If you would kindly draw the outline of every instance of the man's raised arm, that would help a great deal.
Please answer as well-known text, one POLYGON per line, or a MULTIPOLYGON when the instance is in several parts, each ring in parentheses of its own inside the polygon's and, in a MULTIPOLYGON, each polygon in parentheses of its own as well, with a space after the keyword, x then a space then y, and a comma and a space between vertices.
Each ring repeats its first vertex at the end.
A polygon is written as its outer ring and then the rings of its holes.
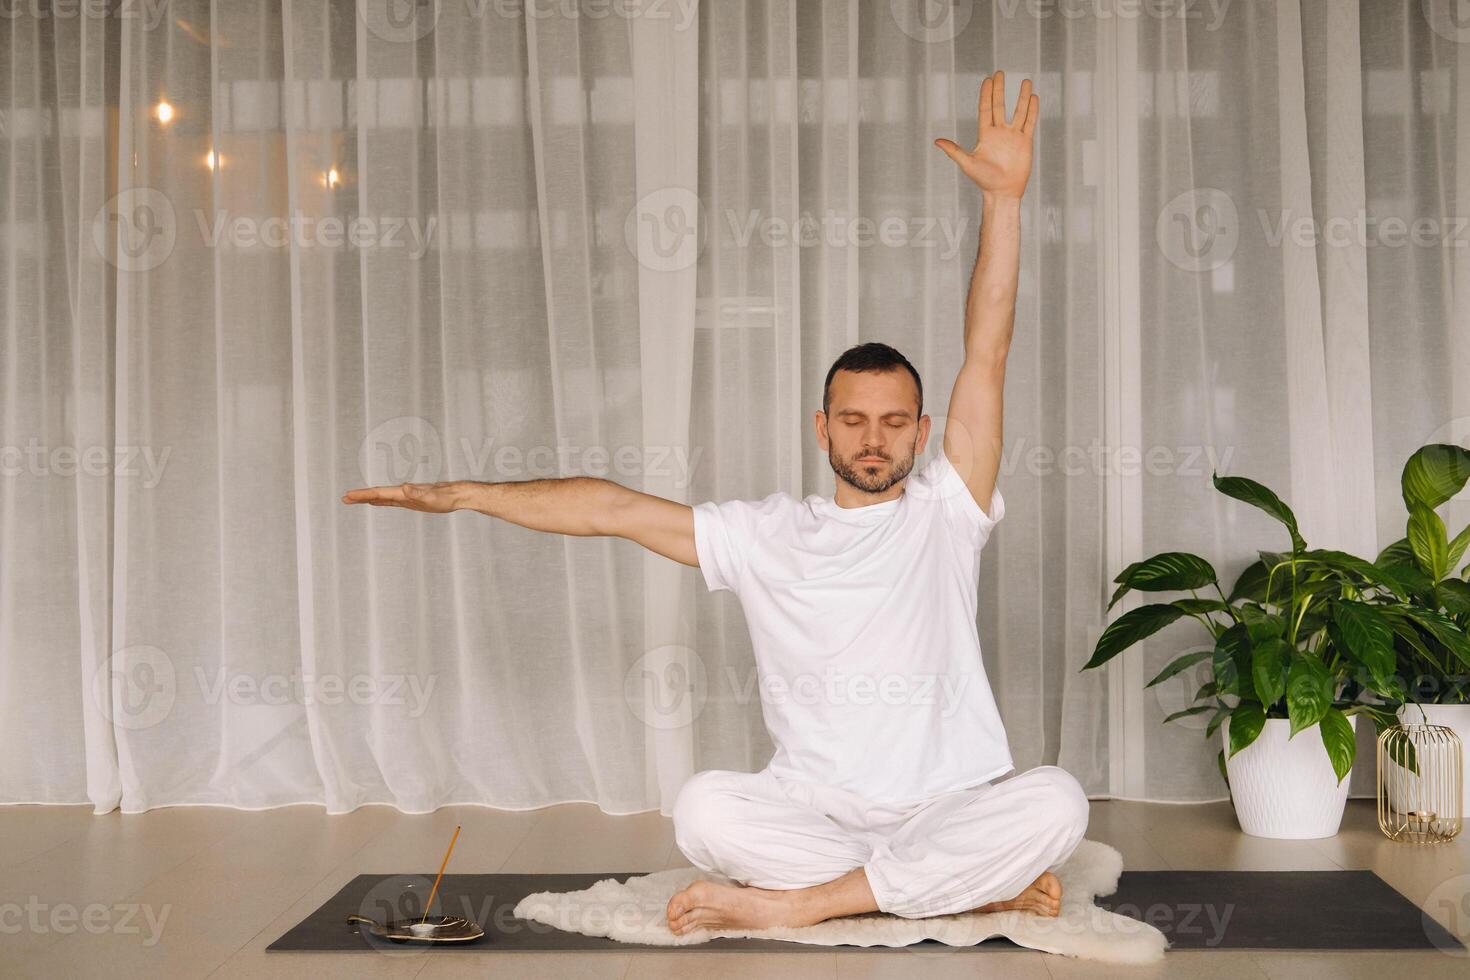
POLYGON ((1031 92, 1031 80, 1023 80, 1012 121, 1006 122, 1005 82, 1002 70, 982 81, 978 106, 979 134, 975 149, 967 151, 945 138, 935 142, 982 190, 982 219, 979 250, 968 293, 965 316, 964 357, 950 399, 943 450, 983 510, 990 506, 1000 464, 1003 435, 1003 392, 1005 365, 1013 330, 1019 271, 1020 203, 1031 171, 1033 138, 1039 112, 1039 98, 1031 92))
POLYGON ((398 507, 426 513, 448 513, 459 510, 472 510, 538 531, 579 536, 609 535, 623 537, 674 561, 697 567, 692 508, 685 504, 640 492, 597 477, 570 477, 494 483, 462 481, 370 487, 350 490, 341 498, 343 503, 398 507))

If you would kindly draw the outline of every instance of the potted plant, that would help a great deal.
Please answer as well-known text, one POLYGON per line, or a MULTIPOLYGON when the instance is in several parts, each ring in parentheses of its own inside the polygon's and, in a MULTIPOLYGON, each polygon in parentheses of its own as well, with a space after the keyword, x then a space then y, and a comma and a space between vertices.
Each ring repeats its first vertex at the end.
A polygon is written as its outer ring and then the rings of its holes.
MULTIPOLYGON (((1470 525, 1451 540, 1436 509, 1460 492, 1470 478, 1470 451, 1454 444, 1429 444, 1416 451, 1406 463, 1401 477, 1402 495, 1408 513, 1405 537, 1386 547, 1375 562, 1381 573, 1396 576, 1408 601, 1388 603, 1385 612, 1393 621, 1398 659, 1408 680, 1408 701, 1397 710, 1398 720, 1405 725, 1441 725, 1454 730, 1463 745, 1462 816, 1470 816, 1470 665, 1470 565, 1457 574, 1470 542, 1470 525)), ((1414 791, 1416 769, 1412 757, 1401 761, 1412 770, 1408 778, 1388 781, 1391 794, 1401 787, 1414 791)), ((1415 800, 1389 799, 1397 810, 1416 808, 1415 800)), ((1406 746, 1412 756, 1412 734, 1406 746)))
POLYGON ((1142 605, 1123 614, 1104 630, 1085 669, 1101 666, 1126 649, 1184 617, 1196 618, 1213 638, 1213 648, 1178 656, 1146 685, 1151 687, 1198 663, 1209 662, 1211 677, 1195 695, 1196 704, 1167 716, 1166 722, 1212 710, 1207 739, 1219 728, 1223 744, 1217 759, 1243 830, 1256 836, 1302 839, 1336 834, 1347 798, 1347 776, 1354 762, 1357 715, 1369 714, 1378 730, 1395 723, 1393 709, 1404 700, 1403 686, 1396 673, 1395 629, 1387 611, 1409 597, 1394 571, 1385 574, 1371 562, 1343 552, 1308 548, 1291 509, 1266 487, 1247 478, 1211 475, 1216 490, 1276 517, 1289 533, 1289 551, 1262 551, 1225 594, 1213 566, 1199 555, 1169 551, 1129 565, 1113 580, 1118 584, 1108 609, 1129 592, 1189 591, 1189 597, 1142 605), (1199 595, 1213 589, 1217 597, 1199 595))

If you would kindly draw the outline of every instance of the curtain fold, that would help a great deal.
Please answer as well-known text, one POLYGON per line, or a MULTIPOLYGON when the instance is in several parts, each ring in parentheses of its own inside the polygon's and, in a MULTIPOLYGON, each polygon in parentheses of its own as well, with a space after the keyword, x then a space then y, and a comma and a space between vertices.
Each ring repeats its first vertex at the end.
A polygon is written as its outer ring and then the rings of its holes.
MULTIPOLYGON (((834 477, 812 429, 828 365, 850 344, 882 339, 917 365, 939 452, 982 215, 978 195, 932 142, 973 140, 980 78, 1005 68, 1011 104, 1024 77, 1042 98, 1006 400, 1005 519, 984 552, 978 618, 984 658, 1019 768, 1063 764, 1096 796, 1188 801, 1225 799, 1203 717, 1162 724, 1203 682, 1202 667, 1147 690, 1142 682, 1206 636, 1180 622, 1103 671, 1078 672, 1107 622, 1111 581, 1125 562, 1168 549, 1204 554, 1230 579, 1282 536, 1272 520, 1212 490, 1212 471, 1260 479, 1293 505, 1309 543, 1371 556, 1402 534, 1401 464, 1421 443, 1470 439, 1461 149, 1470 133, 1467 40, 1438 5, 1298 0, 1198 9, 1196 17, 1013 4, 760 0, 607 5, 192 0, 143 16, 62 16, 29 7, 1 20, 0 289, 6 319, 0 385, 0 739, 0 802, 91 803, 98 813, 189 803, 258 808, 314 802, 335 813, 378 802, 416 813, 455 802, 519 808, 588 800, 613 813, 663 809, 694 770, 760 768, 771 751, 739 600, 705 591, 697 572, 610 537, 553 537, 471 513, 442 517, 340 504, 345 488, 410 481, 599 477, 682 502, 833 492, 834 477)), ((1372 728, 1361 729, 1352 794, 1372 794, 1372 728)))

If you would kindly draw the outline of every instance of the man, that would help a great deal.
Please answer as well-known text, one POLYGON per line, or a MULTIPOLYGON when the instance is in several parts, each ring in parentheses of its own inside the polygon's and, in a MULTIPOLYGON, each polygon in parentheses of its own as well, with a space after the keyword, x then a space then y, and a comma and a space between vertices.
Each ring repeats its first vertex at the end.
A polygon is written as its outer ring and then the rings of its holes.
POLYGON ((918 372, 887 344, 865 344, 845 352, 829 371, 815 433, 838 478, 833 498, 775 493, 761 500, 685 505, 590 478, 505 484, 451 483, 353 490, 343 500, 437 512, 469 508, 543 531, 621 536, 702 571, 706 586, 737 593, 751 630, 765 719, 777 751, 761 772, 703 771, 684 784, 673 807, 676 844, 695 866, 734 882, 700 880, 672 897, 666 910, 671 931, 808 925, 836 916, 881 911, 907 917, 1008 909, 1057 916, 1062 886, 1050 870, 1073 852, 1086 830, 1089 804, 1078 781, 1057 766, 1040 766, 995 783, 1015 767, 981 659, 976 621, 979 554, 1005 509, 998 485, 1005 361, 1012 333, 1019 264, 1020 201, 1029 177, 1039 100, 1023 80, 1015 115, 1006 122, 1003 72, 981 83, 978 146, 967 152, 946 139, 935 142, 983 191, 982 239, 966 305, 964 357, 953 389, 941 452, 909 479, 930 434, 918 372))

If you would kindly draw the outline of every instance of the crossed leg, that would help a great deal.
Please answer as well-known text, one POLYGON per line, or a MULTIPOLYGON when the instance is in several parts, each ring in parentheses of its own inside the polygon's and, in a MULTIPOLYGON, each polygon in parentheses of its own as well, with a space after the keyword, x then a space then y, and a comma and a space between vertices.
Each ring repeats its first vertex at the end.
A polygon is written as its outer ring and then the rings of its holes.
POLYGON ((729 877, 735 886, 699 880, 673 897, 666 911, 671 928, 678 935, 695 928, 755 928, 810 925, 832 917, 878 911, 914 918, 966 911, 1021 910, 1054 917, 1060 911, 1061 883, 1049 869, 1067 858, 1085 834, 1089 802, 1075 778, 1056 766, 1041 766, 1004 781, 941 796, 916 807, 853 806, 850 794, 818 799, 809 786, 790 792, 767 773, 701 772, 685 784, 674 807, 676 843, 694 866, 729 877))

